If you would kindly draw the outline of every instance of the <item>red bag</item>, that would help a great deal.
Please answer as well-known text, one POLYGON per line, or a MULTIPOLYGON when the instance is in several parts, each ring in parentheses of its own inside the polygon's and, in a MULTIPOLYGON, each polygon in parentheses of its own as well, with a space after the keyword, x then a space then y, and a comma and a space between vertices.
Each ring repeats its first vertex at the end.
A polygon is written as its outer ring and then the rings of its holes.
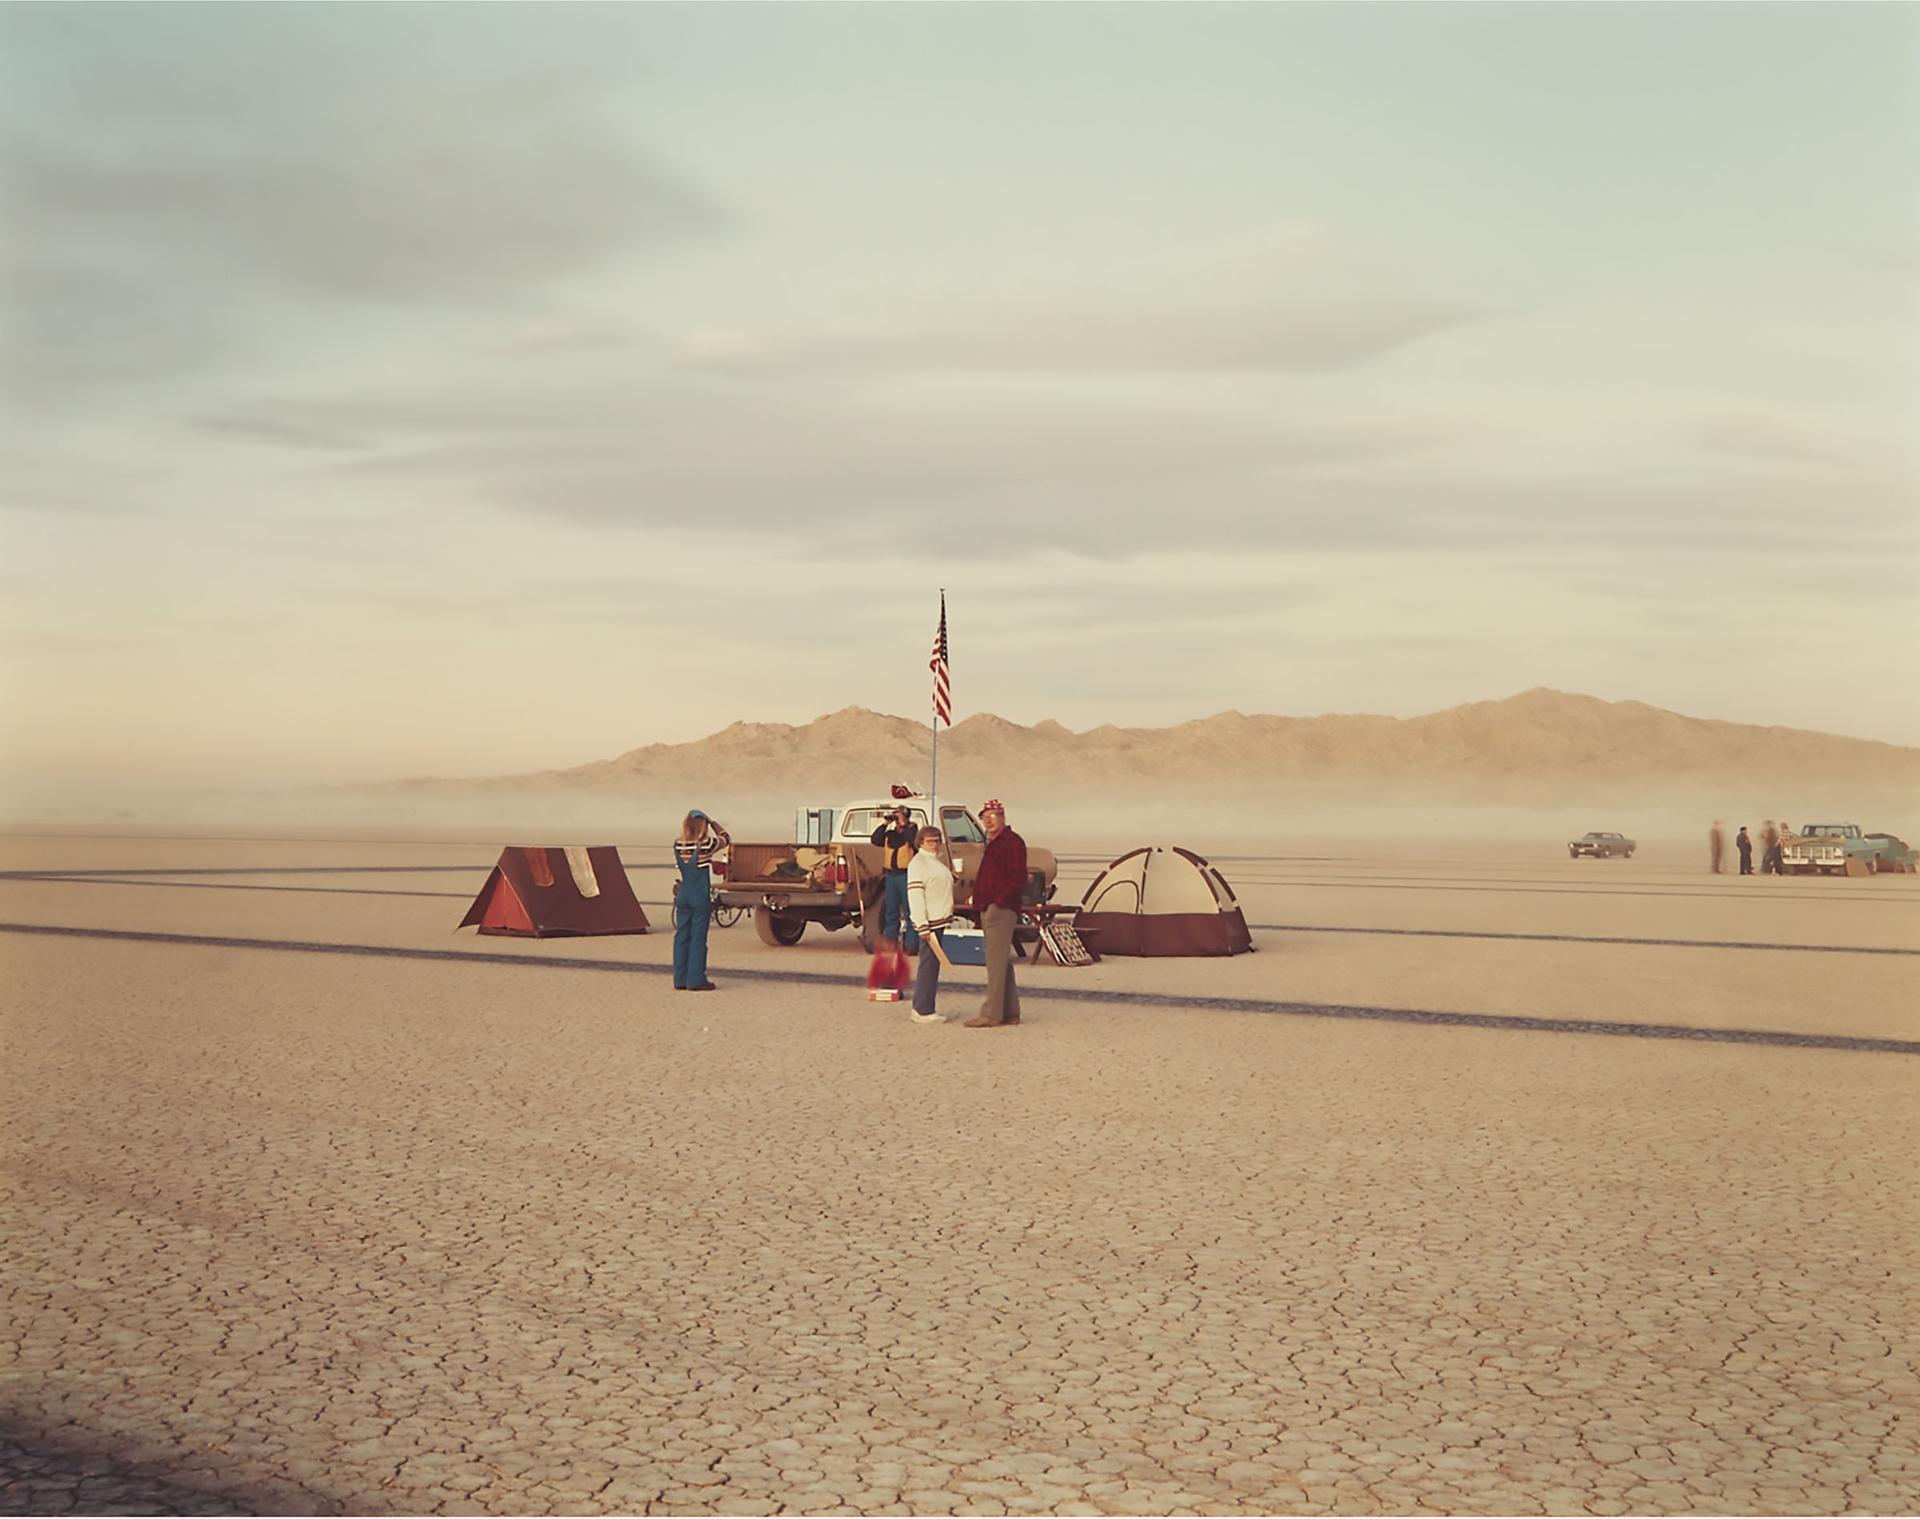
POLYGON ((897 940, 882 940, 872 959, 867 977, 868 999, 876 1001, 897 1001, 911 984, 912 974, 907 957, 897 940))

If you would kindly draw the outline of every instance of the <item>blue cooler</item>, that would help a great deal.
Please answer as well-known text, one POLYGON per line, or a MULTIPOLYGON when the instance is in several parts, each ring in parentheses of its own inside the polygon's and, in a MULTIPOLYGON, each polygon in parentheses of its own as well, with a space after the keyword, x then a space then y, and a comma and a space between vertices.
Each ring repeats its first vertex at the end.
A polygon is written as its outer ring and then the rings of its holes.
POLYGON ((978 928, 956 925, 942 931, 943 943, 950 961, 957 966, 963 965, 984 967, 986 963, 984 932, 978 928))

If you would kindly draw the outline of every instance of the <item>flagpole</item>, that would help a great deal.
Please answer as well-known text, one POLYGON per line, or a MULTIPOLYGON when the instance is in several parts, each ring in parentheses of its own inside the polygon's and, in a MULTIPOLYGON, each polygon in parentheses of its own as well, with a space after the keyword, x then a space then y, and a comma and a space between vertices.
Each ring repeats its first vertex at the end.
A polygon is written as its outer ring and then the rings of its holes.
MULTIPOLYGON (((929 824, 937 828, 941 826, 937 803, 937 772, 938 738, 940 718, 936 699, 931 720, 931 772, 929 802, 929 824)), ((944 628, 944 586, 940 590, 944 628)))

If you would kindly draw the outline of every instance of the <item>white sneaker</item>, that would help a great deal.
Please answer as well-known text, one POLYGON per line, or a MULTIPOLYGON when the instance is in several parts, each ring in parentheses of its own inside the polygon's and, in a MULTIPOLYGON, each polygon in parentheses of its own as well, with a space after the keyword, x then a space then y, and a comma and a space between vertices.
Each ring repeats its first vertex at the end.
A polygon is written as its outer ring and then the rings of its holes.
POLYGON ((916 1011, 911 1014, 912 1021, 919 1024, 929 1024, 945 1022, 944 1018, 939 1013, 920 1013, 916 1011))

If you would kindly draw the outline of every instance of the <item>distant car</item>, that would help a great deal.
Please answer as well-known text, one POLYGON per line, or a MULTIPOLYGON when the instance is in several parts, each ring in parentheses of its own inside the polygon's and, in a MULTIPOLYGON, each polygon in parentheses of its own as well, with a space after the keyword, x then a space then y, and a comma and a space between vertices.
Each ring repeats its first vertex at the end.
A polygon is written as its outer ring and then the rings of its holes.
POLYGON ((1634 840, 1616 832, 1588 832, 1580 838, 1570 841, 1568 846, 1570 858, 1582 857, 1607 858, 1615 857, 1630 858, 1637 847, 1634 840))

